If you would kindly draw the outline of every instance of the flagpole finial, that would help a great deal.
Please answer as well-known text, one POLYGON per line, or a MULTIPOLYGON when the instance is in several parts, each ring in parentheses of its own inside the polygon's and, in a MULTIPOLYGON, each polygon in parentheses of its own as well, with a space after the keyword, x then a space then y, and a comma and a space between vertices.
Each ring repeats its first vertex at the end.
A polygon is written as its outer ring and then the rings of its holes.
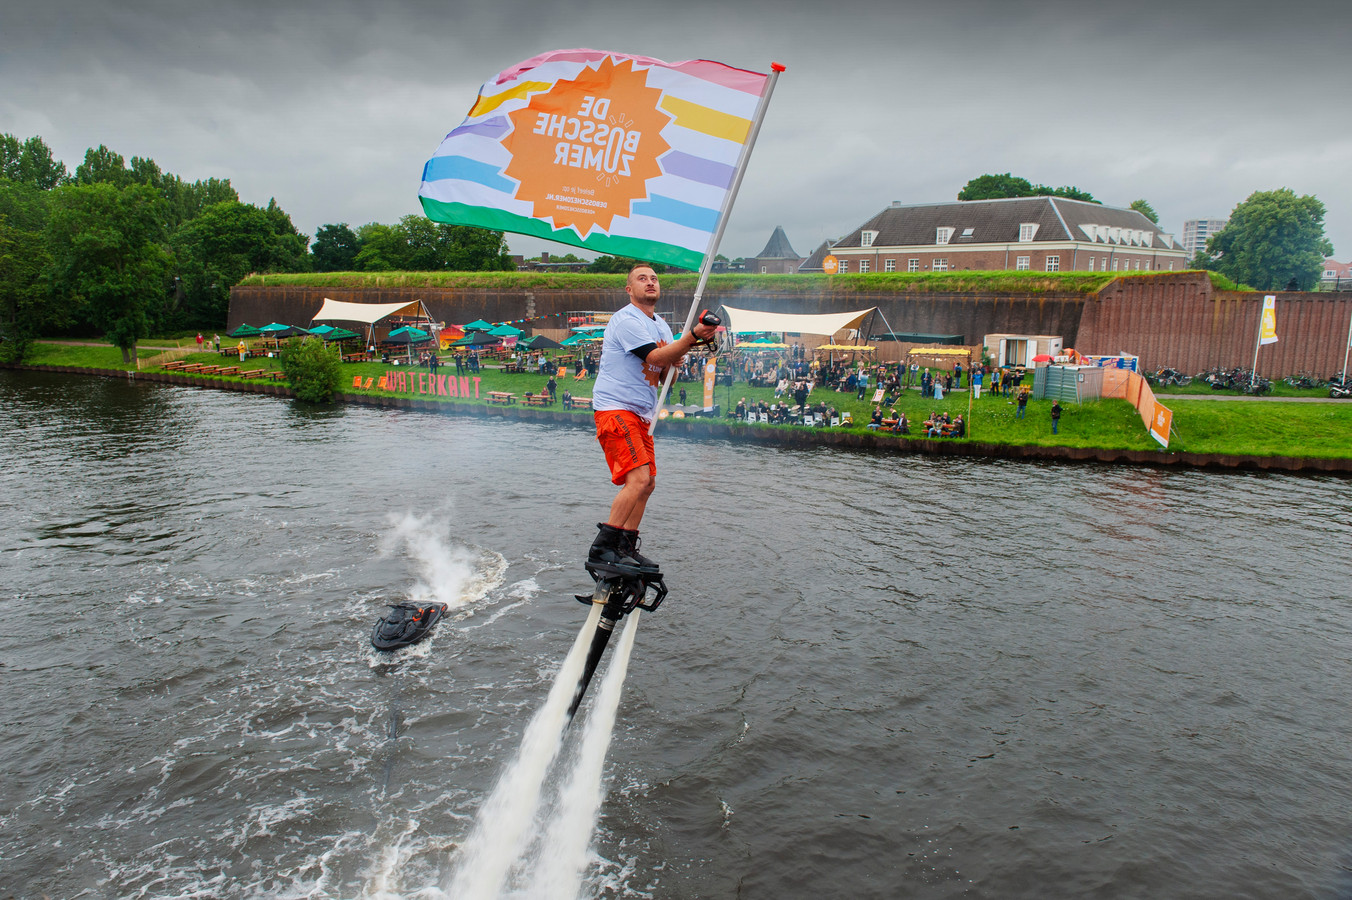
POLYGON ((776 62, 772 62, 771 67, 773 71, 782 73, 782 72, 786 71, 786 67, 781 64, 776 62))

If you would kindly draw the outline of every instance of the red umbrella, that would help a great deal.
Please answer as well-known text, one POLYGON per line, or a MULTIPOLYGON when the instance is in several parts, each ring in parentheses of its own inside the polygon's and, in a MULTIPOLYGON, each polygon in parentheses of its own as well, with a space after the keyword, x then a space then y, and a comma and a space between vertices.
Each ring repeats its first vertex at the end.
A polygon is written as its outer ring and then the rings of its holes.
POLYGON ((1033 362, 1049 362, 1054 358, 1049 355, 1045 354, 1040 354, 1033 357, 1033 362))

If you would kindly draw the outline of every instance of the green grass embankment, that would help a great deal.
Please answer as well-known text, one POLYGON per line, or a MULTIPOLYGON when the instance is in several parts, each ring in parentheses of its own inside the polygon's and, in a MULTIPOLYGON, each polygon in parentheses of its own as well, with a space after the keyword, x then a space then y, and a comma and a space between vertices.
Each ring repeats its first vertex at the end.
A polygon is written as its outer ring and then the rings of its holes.
MULTIPOLYGON (((1352 458, 1352 403, 1296 403, 1249 401, 1185 400, 1173 404, 1175 434, 1170 451, 1238 455, 1352 458)), ((1136 411, 1124 401, 1112 400, 1065 404, 1059 434, 1051 435, 1050 401, 1031 401, 1025 419, 1016 419, 1013 399, 986 395, 971 404, 970 441, 995 444, 1076 447, 1150 451, 1159 447, 1147 434, 1136 411)), ((27 364, 69 366, 132 371, 136 366, 123 364, 117 348, 37 344, 27 364)), ((530 374, 506 374, 493 367, 479 372, 479 399, 434 397, 407 392, 398 395, 448 403, 486 405, 487 391, 501 390, 519 394, 543 391, 547 378, 530 374)), ((912 437, 920 437, 920 424, 933 409, 968 416, 968 394, 955 392, 938 401, 920 398, 918 390, 905 391, 894 406, 912 421, 912 437)), ((874 405, 847 394, 818 388, 809 399, 851 413, 858 431, 866 426, 874 405)), ((352 387, 354 376, 375 380, 394 368, 380 363, 344 364, 342 393, 389 397, 390 392, 352 387)), ((731 390, 720 384, 714 398, 725 412, 740 400, 775 402, 773 388, 752 388, 739 381, 731 390)), ((565 388, 580 396, 591 396, 593 381, 575 382, 571 377, 558 383, 560 395, 565 388)), ((235 364, 215 353, 193 353, 183 358, 190 362, 235 364)), ((249 359, 245 368, 279 369, 276 359, 249 359)), ((703 397, 701 385, 678 383, 686 388, 691 403, 703 397)), ((798 426, 756 425, 746 427, 802 429, 798 426)), ((202 376, 218 380, 239 380, 228 376, 202 376)), ((442 374, 454 374, 454 365, 443 367, 442 374)), ((1327 396, 1321 392, 1305 391, 1302 396, 1327 396)), ((1159 394, 1160 401, 1169 406, 1169 394, 1159 394)), ((143 357, 159 353, 158 348, 148 348, 143 357)))

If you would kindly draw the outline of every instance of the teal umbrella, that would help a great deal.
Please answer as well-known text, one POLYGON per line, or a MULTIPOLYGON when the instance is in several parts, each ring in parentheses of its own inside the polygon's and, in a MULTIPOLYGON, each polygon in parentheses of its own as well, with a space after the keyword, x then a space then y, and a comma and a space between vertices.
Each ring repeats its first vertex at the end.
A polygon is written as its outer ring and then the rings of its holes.
POLYGON ((507 324, 501 324, 489 330, 489 334, 494 336, 505 337, 520 336, 525 332, 521 329, 519 329, 507 324))
POLYGON ((327 325, 323 325, 321 326, 309 329, 309 334, 323 337, 336 330, 335 326, 327 325))
POLYGON ((466 332, 473 331, 489 331, 495 326, 481 319, 463 326, 466 332))
POLYGON ((422 341, 430 338, 430 334, 427 332, 412 326, 404 326, 390 332, 386 339, 403 343, 409 343, 422 341))
POLYGON ((601 340, 601 336, 584 333, 580 333, 567 338, 561 342, 561 346, 569 347, 601 340))
POLYGON ((236 329, 228 333, 228 336, 234 338, 240 338, 259 337, 262 333, 259 329, 242 322, 236 329))
POLYGON ((483 332, 472 332, 457 340, 451 346, 458 348, 477 347, 494 345, 500 343, 500 339, 483 332))
POLYGON ((309 333, 306 329, 296 326, 285 325, 278 323, 273 323, 261 327, 259 330, 263 336, 279 339, 299 335, 304 335, 309 333))

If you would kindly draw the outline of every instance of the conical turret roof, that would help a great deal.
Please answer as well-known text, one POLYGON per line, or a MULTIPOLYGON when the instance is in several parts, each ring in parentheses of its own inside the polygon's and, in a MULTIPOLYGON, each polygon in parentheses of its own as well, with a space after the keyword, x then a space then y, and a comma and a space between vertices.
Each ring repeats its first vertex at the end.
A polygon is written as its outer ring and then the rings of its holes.
POLYGON ((777 226, 763 250, 754 258, 763 260, 768 259, 792 259, 796 260, 800 258, 791 246, 782 226, 777 226))

